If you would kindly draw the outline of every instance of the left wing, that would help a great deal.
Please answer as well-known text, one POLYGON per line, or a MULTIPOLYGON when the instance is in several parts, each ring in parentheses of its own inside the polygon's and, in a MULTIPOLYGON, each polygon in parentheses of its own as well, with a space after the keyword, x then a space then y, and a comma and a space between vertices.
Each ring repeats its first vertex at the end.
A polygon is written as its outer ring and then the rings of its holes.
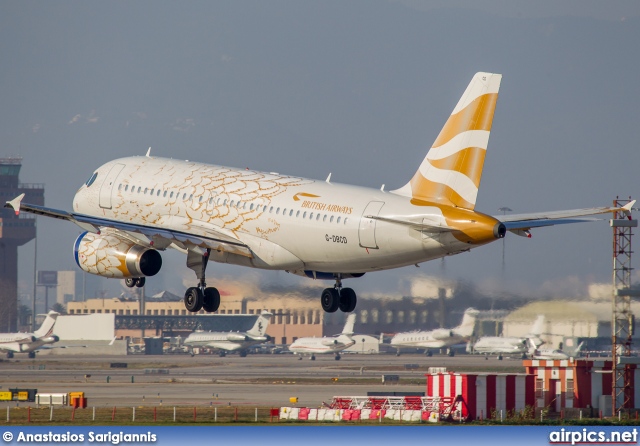
POLYGON ((498 215, 493 217, 499 220, 505 225, 506 229, 518 235, 531 237, 528 229, 548 226, 601 220, 597 218, 585 218, 586 216, 616 212, 621 212, 626 216, 630 218, 632 208, 636 202, 635 200, 620 208, 612 207, 586 208, 582 209, 523 214, 507 215, 498 215))
POLYGON ((159 249, 164 249, 174 242, 179 246, 191 245, 203 248, 232 253, 252 258, 253 254, 247 245, 234 237, 232 233, 227 234, 224 229, 213 225, 200 225, 192 221, 187 224, 187 219, 180 221, 179 217, 170 217, 171 221, 165 223, 174 223, 184 227, 184 230, 164 229, 175 225, 167 224, 163 227, 141 225, 69 212, 21 202, 24 197, 24 193, 12 200, 7 202, 4 207, 14 209, 17 215, 22 211, 30 213, 73 222, 84 230, 94 233, 100 233, 100 228, 111 228, 123 233, 124 237, 139 235, 144 237, 141 241, 149 243, 159 249))

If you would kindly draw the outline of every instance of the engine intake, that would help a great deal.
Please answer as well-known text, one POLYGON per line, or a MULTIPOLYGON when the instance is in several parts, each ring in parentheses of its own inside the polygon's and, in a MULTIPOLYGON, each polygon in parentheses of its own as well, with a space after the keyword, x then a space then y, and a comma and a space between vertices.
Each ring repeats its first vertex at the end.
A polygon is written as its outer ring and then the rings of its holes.
POLYGON ((158 251, 142 246, 113 234, 97 234, 85 232, 79 236, 74 244, 74 257, 77 264, 83 271, 100 276, 114 278, 123 278, 153 276, 160 271, 162 264, 162 258, 158 251))

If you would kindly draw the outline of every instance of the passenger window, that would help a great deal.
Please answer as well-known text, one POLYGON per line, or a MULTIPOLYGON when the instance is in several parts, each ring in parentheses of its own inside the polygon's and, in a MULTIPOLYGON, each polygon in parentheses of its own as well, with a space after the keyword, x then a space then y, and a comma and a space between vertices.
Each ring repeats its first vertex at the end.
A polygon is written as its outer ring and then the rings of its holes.
POLYGON ((323 217, 323 221, 326 221, 327 217, 326 213, 323 217))
POLYGON ((250 210, 253 210, 254 208, 254 204, 251 204, 250 206, 250 210))
POLYGON ((230 207, 233 207, 234 205, 234 200, 231 200, 230 203, 230 207))
POLYGON ((333 222, 334 218, 334 216, 331 216, 330 218, 330 222, 333 222))
POLYGON ((125 191, 128 191, 128 187, 130 186, 126 185, 125 186, 125 191))
POLYGON ((294 215, 293 214, 293 210, 290 210, 289 215, 290 216, 294 215))
POLYGON ((200 196, 198 201, 200 202, 198 203, 202 203, 203 199, 203 198, 204 197, 200 196))
POLYGON ((348 218, 345 217, 344 222, 345 226, 346 225, 348 218))
POLYGON ((185 194, 184 192, 182 198, 184 202, 186 199, 186 192, 185 194))
POLYGON ((321 215, 318 213, 316 216, 316 221, 319 221, 321 215))
POLYGON ((143 194, 147 195, 145 194, 147 194, 147 190, 149 189, 145 188, 144 189, 143 194))
POLYGON ((271 206, 269 210, 269 213, 272 213, 273 209, 273 206, 271 206))
POLYGON ((310 213, 310 220, 314 219, 313 218, 313 213, 310 213))
POLYGON ((174 194, 173 190, 170 194, 170 198, 173 198, 174 194))
POLYGON ((155 191, 154 189, 151 189, 150 194, 151 195, 153 196, 155 191))
POLYGON ((279 214, 280 210, 279 206, 276 211, 276 214, 279 214))
POLYGON ((303 218, 306 218, 306 214, 307 216, 306 210, 303 214, 303 218))
POLYGON ((140 193, 142 188, 139 186, 137 190, 137 193, 140 193))
POLYGON ((118 186, 118 190, 121 190, 122 184, 119 184, 118 186))
POLYGON ((341 217, 338 217, 337 219, 337 223, 340 223, 341 219, 341 217))
POLYGON ((193 197, 193 194, 190 194, 189 199, 189 201, 192 201, 193 197))
POLYGON ((166 189, 163 193, 163 197, 166 197, 167 196, 167 192, 166 189))
POLYGON ((300 213, 299 209, 296 213, 296 217, 299 217, 300 213))

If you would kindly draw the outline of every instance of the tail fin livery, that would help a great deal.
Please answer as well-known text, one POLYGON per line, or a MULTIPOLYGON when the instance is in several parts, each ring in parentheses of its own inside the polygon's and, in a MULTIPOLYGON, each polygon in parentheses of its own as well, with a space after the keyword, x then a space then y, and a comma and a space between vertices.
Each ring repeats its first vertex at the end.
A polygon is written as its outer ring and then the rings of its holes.
POLYGON ((347 317, 345 325, 341 334, 343 335, 350 336, 354 334, 354 327, 356 314, 352 313, 347 316, 347 317))
POLYGON ((262 312, 256 321, 254 326, 246 333, 253 336, 264 336, 270 321, 272 314, 267 312, 262 312))
POLYGON ((34 334, 37 338, 41 338, 51 336, 53 333, 53 329, 55 325, 59 313, 52 311, 50 311, 47 315, 45 319, 39 329, 34 332, 34 334))
POLYGON ((498 74, 480 72, 475 74, 413 178, 403 187, 392 192, 411 197, 414 204, 418 204, 422 201, 444 204, 474 210, 479 186, 502 75, 498 74))

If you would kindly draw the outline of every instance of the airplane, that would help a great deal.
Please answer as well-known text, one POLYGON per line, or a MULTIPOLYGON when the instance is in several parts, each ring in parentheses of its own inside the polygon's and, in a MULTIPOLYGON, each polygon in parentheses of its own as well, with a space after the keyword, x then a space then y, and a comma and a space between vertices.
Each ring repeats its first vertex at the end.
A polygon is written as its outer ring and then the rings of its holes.
POLYGON ((555 349, 545 348, 546 349, 537 348, 534 343, 528 340, 529 351, 528 349, 528 354, 531 359, 538 360, 567 360, 578 356, 581 350, 584 345, 584 342, 582 342, 576 347, 575 351, 571 354, 559 349, 555 349))
POLYGON ((32 359, 36 357, 36 350, 40 349, 51 348, 47 346, 59 341, 59 337, 53 334, 53 330, 59 313, 50 310, 40 327, 32 333, 0 333, 0 350, 7 352, 7 358, 13 358, 15 353, 28 353, 28 357, 32 359))
POLYGON ((189 346, 193 357, 193 347, 204 347, 219 350, 219 357, 225 357, 227 352, 239 351, 240 357, 247 357, 247 348, 254 345, 269 341, 271 337, 265 334, 272 316, 271 313, 263 311, 257 319, 252 328, 245 332, 208 332, 198 331, 190 334, 184 341, 184 345, 189 346))
POLYGON ((443 328, 426 331, 417 331, 397 333, 390 341, 391 346, 396 347, 398 357, 402 348, 425 348, 425 355, 432 356, 431 349, 437 349, 448 348, 448 356, 454 356, 454 350, 451 348, 456 345, 466 343, 473 334, 476 317, 479 312, 471 307, 465 311, 461 324, 457 327, 450 329, 443 328))
POLYGON ((183 301, 189 312, 216 312, 220 304, 220 294, 216 287, 206 287, 206 269, 209 261, 269 270, 279 270, 314 279, 334 281, 334 285, 321 291, 320 302, 325 312, 353 312, 357 304, 356 291, 343 285, 343 279, 363 277, 366 273, 412 265, 464 252, 503 238, 508 231, 523 237, 531 237, 531 228, 593 220, 584 216, 620 211, 629 218, 633 202, 621 208, 603 207, 549 212, 492 216, 475 210, 477 196, 502 75, 480 72, 475 74, 413 177, 401 188, 391 191, 334 183, 330 175, 324 181, 266 172, 151 156, 150 147, 146 155, 115 159, 97 168, 75 194, 70 212, 22 202, 24 193, 5 203, 17 213, 21 211, 73 222, 83 230, 75 242, 73 250, 76 263, 85 272, 108 278, 124 279, 127 287, 143 286, 147 277, 156 275, 162 268, 161 251, 171 248, 186 254, 186 266, 195 272, 198 283, 186 290, 183 301))
POLYGON ((296 354, 302 355, 298 358, 301 360, 303 355, 308 354, 311 360, 315 360, 315 354, 329 354, 333 352, 335 360, 341 360, 340 352, 350 347, 355 344, 355 340, 353 339, 355 319, 355 313, 351 313, 347 317, 344 328, 340 334, 335 336, 318 338, 314 337, 305 337, 297 339, 289 346, 289 350, 296 354))
POLYGON ((486 354, 498 354, 498 359, 503 360, 502 354, 520 354, 525 358, 528 348, 527 339, 538 347, 544 343, 540 337, 545 320, 544 315, 539 315, 533 324, 529 333, 523 337, 510 337, 488 336, 481 337, 472 345, 471 350, 473 353, 486 354))

